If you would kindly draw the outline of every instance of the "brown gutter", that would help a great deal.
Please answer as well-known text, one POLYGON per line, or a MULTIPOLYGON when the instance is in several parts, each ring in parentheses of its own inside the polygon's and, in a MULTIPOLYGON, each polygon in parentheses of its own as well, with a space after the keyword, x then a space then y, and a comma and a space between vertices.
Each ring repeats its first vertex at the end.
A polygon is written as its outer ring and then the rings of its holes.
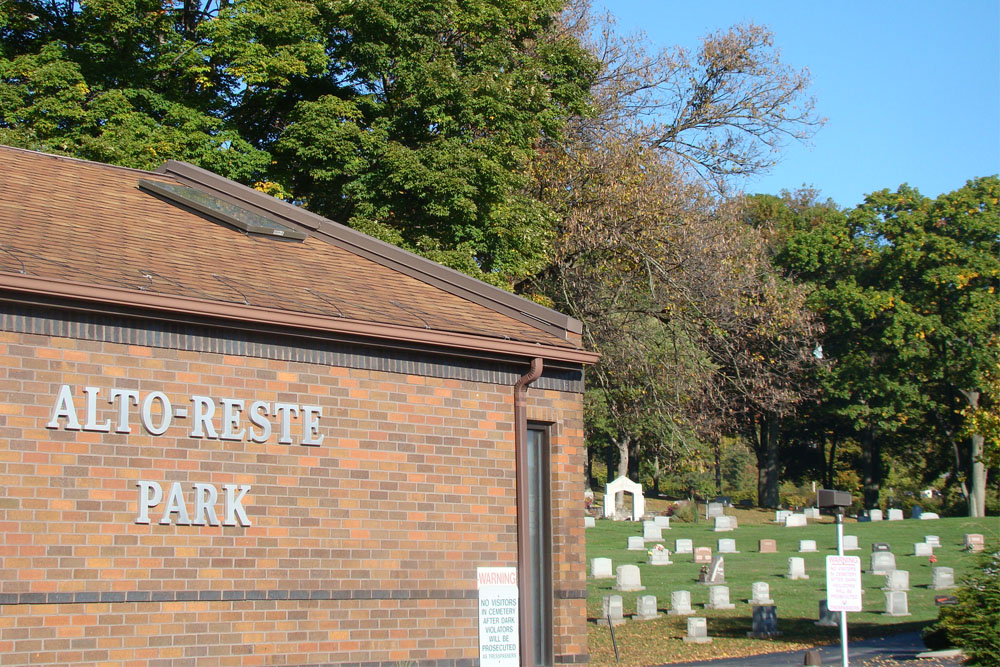
POLYGON ((583 364, 593 364, 599 358, 597 354, 574 348, 544 345, 535 343, 361 321, 316 314, 288 311, 112 287, 90 285, 18 274, 0 273, 0 288, 24 293, 188 315, 283 327, 482 352, 486 352, 583 364))
POLYGON ((530 551, 530 527, 527 519, 528 509, 528 478, 526 391, 529 385, 540 377, 543 371, 543 358, 536 357, 531 360, 529 371, 517 381, 514 387, 514 407, 516 474, 517 538, 518 564, 520 659, 522 667, 533 664, 532 654, 534 650, 534 635, 536 630, 531 622, 534 596, 543 592, 533 591, 532 586, 534 568, 539 565, 532 561, 530 551))

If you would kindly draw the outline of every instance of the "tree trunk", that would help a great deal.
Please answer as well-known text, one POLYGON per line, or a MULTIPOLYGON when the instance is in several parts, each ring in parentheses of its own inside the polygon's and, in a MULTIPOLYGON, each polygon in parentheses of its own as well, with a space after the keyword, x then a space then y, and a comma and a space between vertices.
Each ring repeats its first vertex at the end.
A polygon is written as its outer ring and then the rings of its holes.
POLYGON ((722 494, 721 460, 721 447, 717 438, 714 444, 714 466, 715 478, 716 494, 721 497, 722 494))
POLYGON ((837 442, 835 439, 830 445, 825 474, 825 483, 827 489, 834 489, 834 471, 836 456, 837 442))
MULTIPOLYGON (((985 517, 986 473, 985 466, 981 459, 984 447, 984 436, 976 434, 970 438, 970 479, 971 487, 968 493, 969 518, 985 517)), ((980 392, 972 390, 960 390, 970 408, 975 411, 979 405, 980 392)))
POLYGON ((879 508, 879 497, 881 481, 881 473, 880 448, 872 430, 869 426, 863 431, 861 440, 863 469, 863 496, 865 509, 879 508))
POLYGON ((594 454, 593 450, 593 446, 588 444, 586 447, 585 474, 585 489, 594 489, 595 481, 593 474, 593 458, 594 454))
MULTIPOLYGON (((629 444, 630 438, 626 436, 621 439, 615 439, 614 444, 619 455, 616 478, 628 475, 629 465, 629 444)), ((624 512, 624 492, 620 492, 616 494, 615 503, 616 512, 624 512)))
POLYGON ((768 416, 760 421, 756 449, 758 468, 758 506, 768 508, 776 508, 779 503, 778 449, 777 432, 777 423, 773 416, 768 416))

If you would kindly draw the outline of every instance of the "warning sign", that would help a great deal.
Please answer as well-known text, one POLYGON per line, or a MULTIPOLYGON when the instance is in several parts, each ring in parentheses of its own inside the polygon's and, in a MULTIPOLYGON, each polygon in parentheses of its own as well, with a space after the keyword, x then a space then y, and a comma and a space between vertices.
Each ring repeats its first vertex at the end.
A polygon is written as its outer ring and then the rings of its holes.
POLYGON ((477 579, 479 594, 479 629, 480 661, 481 667, 519 667, 518 593, 516 568, 477 568, 477 579))
POLYGON ((827 597, 827 606, 830 611, 844 611, 861 612, 862 608, 861 559, 856 556, 837 556, 831 555, 826 557, 827 597))

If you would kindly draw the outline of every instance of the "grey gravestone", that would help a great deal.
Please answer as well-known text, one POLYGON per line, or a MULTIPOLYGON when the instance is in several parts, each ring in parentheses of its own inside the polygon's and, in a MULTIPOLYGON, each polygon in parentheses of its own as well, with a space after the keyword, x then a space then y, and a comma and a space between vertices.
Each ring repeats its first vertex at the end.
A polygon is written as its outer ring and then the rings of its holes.
POLYGON ((883 513, 881 509, 871 509, 870 512, 870 519, 872 522, 879 521, 883 521, 883 513))
POLYGON ((877 575, 883 575, 888 572, 896 569, 895 556, 891 552, 883 551, 871 553, 869 573, 877 575))
POLYGON ((940 518, 938 514, 933 512, 923 512, 921 516, 921 520, 936 520, 940 518))
POLYGON ((722 555, 717 555, 712 558, 712 560, 708 570, 707 579, 702 583, 711 584, 721 584, 725 582, 725 570, 724 559, 722 555))
POLYGON ((772 539, 760 539, 759 542, 759 553, 776 553, 776 541, 772 539))
POLYGON ((932 570, 932 579, 931 590, 947 590, 955 587, 954 580, 954 570, 950 567, 934 567, 932 570))
POLYGON ((805 572, 804 558, 794 557, 788 558, 788 564, 789 568, 786 577, 793 580, 804 579, 809 579, 809 576, 805 572))
POLYGON ((616 568, 617 575, 615 589, 624 592, 645 590, 645 587, 641 585, 641 580, 639 567, 635 565, 621 565, 616 568))
POLYGON ((611 578, 615 576, 612 569, 612 559, 608 558, 593 558, 591 561, 591 576, 594 578, 611 578))
POLYGON ((858 536, 854 535, 844 535, 843 538, 844 545, 843 547, 844 551, 851 551, 860 549, 858 542, 858 536))
POLYGON ((709 590, 709 601, 706 605, 706 609, 715 609, 722 610, 735 608, 734 604, 730 603, 730 594, 728 586, 718 586, 712 586, 709 590))
POLYGON ((839 627, 841 614, 837 611, 830 611, 828 607, 828 601, 825 599, 819 601, 819 618, 815 625, 823 627, 839 627))
POLYGON ((662 529, 670 529, 670 516, 658 515, 653 518, 654 522, 662 529))
POLYGON ((770 599, 769 588, 769 584, 766 582, 754 582, 752 585, 752 597, 748 602, 752 605, 773 605, 774 601, 770 599))
POLYGON ((711 643, 712 639, 707 636, 707 620, 703 617, 693 617, 688 618, 687 629, 687 635, 682 639, 688 643, 711 643))
POLYGON ((627 536, 627 549, 633 551, 640 551, 645 550, 645 541, 643 537, 639 536, 627 536))
POLYGON ((721 503, 710 502, 707 506, 706 513, 706 518, 713 518, 721 516, 724 514, 724 505, 721 503))
POLYGON ((645 595, 637 597, 637 612, 633 619, 638 620, 651 620, 660 616, 657 610, 657 601, 656 596, 650 595, 645 595))
POLYGON ((918 505, 914 505, 911 509, 911 519, 920 519, 923 512, 922 508, 918 505))
POLYGON ((805 508, 803 512, 807 519, 811 519, 816 520, 820 519, 820 511, 818 508, 814 508, 805 508))
POLYGON ((872 553, 879 552, 890 552, 891 550, 890 545, 886 543, 876 542, 871 545, 871 549, 872 553))
POLYGON ((732 519, 732 517, 726 516, 715 516, 714 532, 722 532, 731 531, 734 529, 732 519))
POLYGON ((603 598, 603 617, 597 620, 597 624, 605 626, 610 625, 622 625, 625 621, 623 611, 622 597, 619 595, 610 595, 603 598))
POLYGON ((653 521, 643 521, 643 539, 646 541, 657 541, 662 540, 662 528, 653 521))
POLYGON ((984 536, 981 534, 964 534, 963 539, 963 548, 968 551, 975 553, 981 553, 984 549, 984 536))
MULTIPOLYGON (((669 559, 670 553, 668 549, 654 548, 649 553, 648 564, 653 565, 669 565, 673 562, 669 559)), ((659 547, 663 545, 656 545, 659 547)))
POLYGON ((778 630, 776 605, 758 605, 753 607, 752 627, 752 631, 748 633, 748 637, 757 638, 772 638, 781 634, 778 630))
POLYGON ((926 535, 924 541, 926 543, 932 546, 932 547, 937 548, 941 546, 940 537, 936 535, 926 535))
POLYGON ((688 554, 693 553, 693 543, 691 539, 677 539, 675 542, 675 554, 688 554))
POLYGON ((909 616, 908 607, 908 600, 906 591, 885 591, 885 610, 884 614, 890 616, 909 616))
POLYGON ((698 547, 694 549, 693 558, 694 563, 699 564, 710 564, 712 561, 712 550, 708 547, 698 547))
POLYGON ((690 591, 682 590, 680 591, 673 591, 671 594, 671 607, 667 615, 689 615, 693 613, 691 605, 690 591))
POLYGON ((804 514, 793 514, 795 513, 789 515, 786 519, 785 526, 788 527, 803 527, 807 525, 807 521, 804 514))
POLYGON ((933 555, 933 546, 925 542, 918 543, 914 543, 914 556, 921 557, 928 557, 933 555))
POLYGON ((775 518, 774 523, 783 524, 786 522, 787 517, 793 513, 788 510, 777 510, 775 513, 775 518))
POLYGON ((883 590, 890 591, 909 591, 909 572, 902 570, 894 570, 887 573, 883 590))
POLYGON ((734 539, 718 539, 718 553, 725 554, 736 554, 741 552, 736 550, 736 544, 734 539))
POLYGON ((904 519, 903 513, 901 509, 893 508, 888 509, 888 521, 899 521, 904 519))
POLYGON ((592 528, 596 526, 595 518, 590 516, 584 517, 585 528, 592 528))
POLYGON ((799 553, 815 552, 817 551, 816 540, 800 540, 799 545, 799 553))

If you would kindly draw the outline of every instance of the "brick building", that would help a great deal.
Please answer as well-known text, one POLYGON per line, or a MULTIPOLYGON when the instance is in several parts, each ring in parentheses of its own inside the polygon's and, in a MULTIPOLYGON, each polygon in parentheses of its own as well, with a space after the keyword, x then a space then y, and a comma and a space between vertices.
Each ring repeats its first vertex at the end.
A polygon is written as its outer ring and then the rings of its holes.
POLYGON ((596 357, 581 349, 578 322, 185 163, 168 162, 156 172, 144 172, 0 146, 0 664, 178 665, 479 664, 481 635, 481 572, 518 573, 521 664, 579 663, 587 661, 583 508, 582 371, 596 357))

